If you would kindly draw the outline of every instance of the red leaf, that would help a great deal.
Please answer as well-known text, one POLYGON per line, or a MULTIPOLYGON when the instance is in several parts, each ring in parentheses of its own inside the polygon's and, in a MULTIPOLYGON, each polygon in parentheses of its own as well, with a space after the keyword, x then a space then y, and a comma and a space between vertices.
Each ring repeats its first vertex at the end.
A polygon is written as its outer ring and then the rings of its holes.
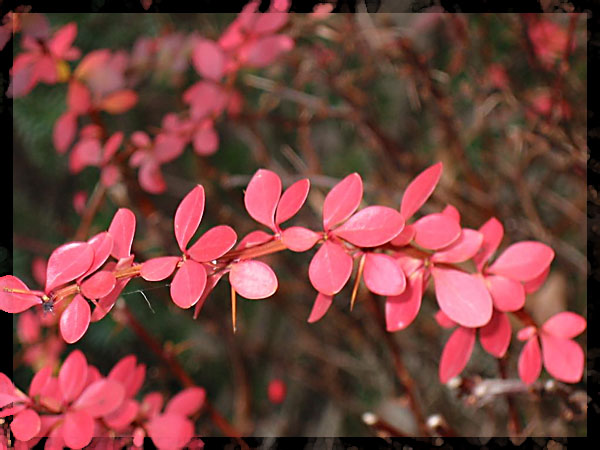
POLYGON ((399 295, 406 289, 406 278, 397 261, 389 255, 367 252, 364 267, 363 277, 365 284, 370 291, 376 294, 384 296, 392 296, 399 295))
POLYGON ((297 213, 305 202, 310 188, 310 181, 307 179, 303 179, 296 182, 286 189, 280 198, 275 217, 275 223, 278 225, 288 220, 297 213))
POLYGON ((309 268, 309 278, 313 286, 318 291, 327 295, 336 295, 344 286, 350 277, 352 271, 353 261, 352 257, 347 253, 341 245, 328 240, 323 243, 312 259, 309 268))
POLYGON ((434 254, 431 259, 433 262, 458 263, 466 261, 474 256, 481 246, 483 239, 483 235, 477 231, 465 228, 463 229, 459 238, 447 247, 443 248, 434 254))
POLYGON ((152 194, 160 194, 166 190, 166 185, 160 169, 160 165, 153 162, 148 162, 141 166, 138 173, 138 180, 141 187, 146 191, 152 194))
POLYGON ((201 309, 208 296, 221 279, 226 273, 224 270, 211 276, 207 278, 207 283, 200 299, 195 306, 193 319, 197 319, 201 309))
POLYGON ((497 311, 494 311, 490 322, 479 330, 479 339, 481 344, 486 351, 497 358, 502 358, 505 354, 509 346, 511 337, 511 327, 509 319, 505 313, 497 311))
POLYGON ((523 348, 519 357, 518 364, 518 370, 521 380, 527 385, 531 384, 537 380, 541 372, 542 365, 541 352, 537 337, 530 338, 523 348))
POLYGON ((157 162, 162 164, 173 160, 180 156, 183 151, 186 144, 186 141, 176 134, 169 134, 161 133, 156 136, 154 146, 154 153, 157 162))
POLYGON ((270 34, 274 33, 286 24, 289 18, 288 14, 280 12, 274 12, 270 10, 265 14, 255 14, 256 19, 252 25, 250 32, 253 32, 259 34, 270 34))
POLYGON ((134 213, 130 210, 126 208, 120 208, 115 214, 107 232, 113 237, 113 247, 111 251, 111 254, 114 258, 119 259, 125 258, 131 255, 131 249, 135 232, 136 224, 136 219, 134 213))
POLYGON ((65 59, 65 54, 70 48, 77 34, 77 23, 71 22, 57 30, 47 44, 49 49, 53 55, 60 59, 65 59))
POLYGON ((391 208, 380 206, 371 206, 363 209, 354 215, 338 228, 334 230, 334 234, 360 247, 375 247, 388 242, 401 232, 404 225, 404 220, 400 213, 391 208))
POLYGON ((225 61, 225 56, 222 50, 215 42, 205 39, 199 39, 194 48, 192 55, 192 62, 198 73, 204 77, 218 82, 223 76, 225 61))
POLYGON ((481 278, 458 270, 434 267, 432 271, 438 305, 450 319, 465 327, 480 327, 488 323, 492 315, 492 299, 481 278))
POLYGON ((441 161, 420 173, 407 187, 403 195, 400 212, 406 221, 427 201, 433 192, 441 176, 443 166, 441 161))
POLYGON ((391 245, 399 247, 405 246, 409 244, 413 240, 415 233, 415 229, 413 225, 404 223, 405 225, 401 232, 393 239, 390 242, 391 245))
POLYGON ((84 411, 94 418, 103 416, 116 410, 122 403, 125 397, 123 386, 119 382, 106 378, 102 378, 87 386, 78 399, 73 404, 71 409, 84 411))
POLYGON ((554 315, 546 321, 542 327, 542 331, 556 337, 570 339, 582 333, 586 327, 586 320, 581 315, 566 311, 554 315))
POLYGON ((60 116, 54 124, 53 133, 53 144, 59 154, 64 154, 72 143, 76 133, 77 125, 77 115, 71 111, 67 111, 60 116))
POLYGON ((62 337, 68 343, 73 343, 79 340, 86 332, 90 322, 91 316, 91 309, 87 302, 81 295, 77 294, 61 315, 59 324, 62 337))
POLYGON ((155 392, 151 392, 143 397, 141 409, 146 416, 151 418, 159 414, 162 408, 164 400, 162 394, 155 392))
POLYGON ((99 103, 99 108, 111 114, 120 114, 125 112, 132 108, 138 102, 138 96, 136 92, 127 89, 115 92, 108 95, 99 103))
POLYGON ((523 284, 526 294, 530 294, 537 291, 545 282, 550 272, 550 266, 548 266, 545 271, 533 279, 528 281, 523 284))
POLYGON ((285 400, 286 392, 286 386, 284 382, 280 379, 274 379, 269 382, 267 391, 268 395, 269 401, 274 404, 281 404, 285 400))
POLYGON ((94 257, 90 268, 81 276, 84 277, 94 272, 104 264, 110 255, 113 248, 114 242, 113 237, 107 232, 101 232, 88 240, 87 242, 92 248, 94 253, 94 257))
POLYGON ((11 431, 13 432, 15 439, 25 442, 35 437, 40 430, 41 426, 41 420, 38 414, 33 409, 25 409, 14 416, 13 420, 10 425, 11 431))
POLYGON ((203 265, 192 260, 185 260, 176 273, 170 286, 170 291, 171 297, 174 303, 181 308, 186 309, 194 305, 200 298, 205 287, 207 278, 206 270, 203 265))
POLYGON ((350 217, 358 207, 361 201, 363 194, 363 186, 361 176, 357 173, 353 173, 345 178, 334 186, 327 195, 324 201, 323 208, 323 224, 325 231, 350 217))
POLYGON ((537 334, 537 328, 534 326, 528 326, 518 331, 517 335, 517 339, 521 341, 526 341, 530 339, 537 334))
POLYGON ((502 224, 497 219, 493 217, 480 227, 479 231, 483 234, 483 240, 481 249, 474 258, 474 262, 476 263, 478 271, 481 271, 483 266, 489 259, 499 246, 502 240, 504 232, 502 224))
POLYGON ((201 128, 195 133, 192 141, 194 149, 196 153, 202 156, 208 156, 214 154, 218 149, 219 141, 219 137, 212 125, 210 126, 201 128))
POLYGON ((182 252, 185 252, 187 245, 199 226, 203 215, 205 203, 205 197, 204 188, 200 185, 196 185, 184 198, 180 203, 177 208, 174 219, 174 229, 177 242, 182 252))
POLYGON ((450 329, 448 328, 453 328, 458 325, 453 321, 441 310, 438 310, 435 315, 434 317, 436 321, 440 327, 450 329))
POLYGON ((94 419, 85 411, 70 411, 65 414, 65 419, 62 428, 62 434, 66 445, 71 448, 76 449, 82 448, 88 445, 92 440, 94 429, 94 419))
POLYGON ((41 393, 44 387, 51 377, 52 379, 53 365, 47 365, 44 367, 35 374, 30 384, 28 395, 32 398, 41 393))
POLYGON ((234 264, 229 275, 229 280, 234 289, 243 297, 250 299, 262 299, 273 295, 277 289, 278 285, 278 281, 276 276, 272 269, 266 264, 262 262, 253 260, 247 260, 234 264))
POLYGON ((19 279, 11 275, 6 275, 0 278, 0 310, 10 313, 20 313, 27 310, 31 307, 42 303, 42 299, 34 295, 24 294, 19 294, 5 291, 5 289, 15 289, 30 292, 29 288, 19 279))
POLYGON ((272 235, 260 230, 256 230, 248 234, 240 241, 236 247, 237 250, 251 247, 265 243, 273 239, 272 235))
POLYGON ((415 233, 414 241, 420 246, 427 249, 436 250, 447 246, 451 244, 459 238, 461 234, 461 227, 456 221, 446 215, 439 213, 434 213, 423 217, 414 223, 415 233))
POLYGON ((124 136, 122 132, 117 132, 112 135, 105 143, 102 158, 102 163, 107 164, 113 157, 122 143, 124 136))
POLYGON ((86 297, 90 299, 99 299, 109 294, 116 285, 116 279, 114 274, 109 271, 99 271, 83 282, 80 287, 81 289, 81 293, 86 297))
POLYGON ((283 244, 290 250, 297 252, 303 252, 308 250, 314 246, 320 239, 321 235, 307 228, 294 226, 283 230, 281 237, 283 244))
POLYGON ((128 355, 120 360, 111 370, 107 378, 120 382, 124 388, 126 397, 133 397, 140 388, 145 377, 145 365, 141 364, 137 366, 137 358, 133 355, 128 355))
POLYGON ((442 383, 446 383, 452 378, 460 374, 468 362, 472 353, 475 341, 475 329, 469 328, 459 327, 452 333, 445 346, 441 357, 439 369, 439 378, 442 383))
POLYGON ((191 387, 185 389, 174 396, 167 404, 165 408, 165 414, 177 414, 185 416, 190 416, 197 412, 203 405, 206 397, 206 392, 204 388, 196 387, 191 387))
POLYGON ((322 318, 326 314, 332 303, 333 297, 329 295, 318 293, 312 308, 311 312, 307 321, 308 323, 312 323, 316 322, 322 318))
POLYGON ((77 142, 70 153, 69 160, 69 170, 74 174, 78 173, 86 167, 89 166, 99 166, 102 158, 102 148, 99 140, 95 138, 84 138, 77 142))
POLYGON ((245 193, 244 202, 246 208, 249 214, 253 219, 277 232, 274 219, 275 212, 281 193, 281 181, 278 175, 266 169, 260 169, 255 174, 250 181, 245 193))
POLYGON ((542 333, 540 336, 541 340, 542 348, 543 363, 548 373, 558 380, 568 383, 576 383, 580 381, 583 375, 584 363, 584 353, 580 346, 573 340, 542 333))
POLYGON ((164 257, 154 258, 144 262, 141 268, 140 274, 143 279, 147 281, 160 281, 166 279, 172 274, 181 258, 174 256, 168 256, 164 257))
POLYGON ((446 215, 454 220, 458 223, 460 224, 461 219, 459 211, 452 205, 451 206, 450 204, 446 206, 442 212, 442 214, 446 215))
POLYGON ((492 297, 495 308, 501 311, 510 312, 519 310, 523 307, 526 298, 524 289, 522 284, 512 279, 500 276, 493 276, 486 276, 485 281, 492 297))
POLYGON ((199 262, 206 262, 215 260, 219 258, 229 251, 235 244, 237 237, 236 232, 230 227, 225 225, 221 225, 212 228, 202 235, 191 247, 188 252, 191 258, 199 262))
POLYGON ((424 272, 421 269, 412 276, 408 278, 406 287, 403 293, 397 296, 387 296, 385 308, 386 328, 389 332, 399 331, 406 328, 413 322, 419 312, 423 295, 423 280, 424 272))
POLYGON ((502 275, 520 281, 530 281, 543 273, 548 268, 554 257, 554 251, 546 245, 535 241, 522 241, 509 246, 496 260, 487 270, 491 273, 502 275))
POLYGON ((92 248, 88 243, 82 242, 72 242, 63 245, 54 250, 48 259, 45 292, 48 293, 53 289, 61 285, 74 280, 86 272, 93 262, 94 256, 94 252, 92 248))
POLYGON ((104 297, 99 300, 96 307, 93 312, 91 320, 92 322, 96 322, 100 320, 106 316, 110 311, 116 302, 119 296, 122 291, 132 278, 122 278, 117 281, 115 287, 111 292, 111 293, 104 297))
POLYGON ((67 95, 67 103, 69 110, 78 115, 86 114, 91 106, 91 95, 89 89, 82 83, 73 78, 69 83, 67 95))
POLYGON ((87 361, 83 353, 79 350, 73 350, 65 360, 59 372, 58 379, 61 392, 64 403, 69 403, 80 395, 85 385, 88 367, 87 361))
POLYGON ((166 414, 156 416, 147 423, 147 431, 155 446, 160 449, 183 448, 190 440, 194 433, 194 428, 191 422, 183 416, 176 414, 166 414))

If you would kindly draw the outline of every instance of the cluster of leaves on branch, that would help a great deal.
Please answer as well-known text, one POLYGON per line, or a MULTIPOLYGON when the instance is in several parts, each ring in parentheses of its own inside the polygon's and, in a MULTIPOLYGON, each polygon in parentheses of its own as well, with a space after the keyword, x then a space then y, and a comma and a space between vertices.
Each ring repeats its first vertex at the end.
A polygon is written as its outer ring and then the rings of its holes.
MULTIPOLYGON (((14 416, 10 426, 15 439, 14 445, 30 449, 46 436, 45 449, 57 449, 67 447, 77 449, 87 447, 93 439, 120 436, 120 444, 141 448, 145 437, 149 436, 158 448, 180 448, 186 445, 191 448, 202 448, 202 441, 195 439, 190 442, 195 434, 193 419, 204 405, 205 389, 198 387, 191 387, 183 390, 173 397, 164 405, 165 399, 160 392, 150 392, 140 401, 135 398, 144 382, 147 366, 138 363, 134 355, 126 356, 115 365, 107 376, 102 376, 96 367, 88 363, 82 351, 74 350, 68 356, 55 377, 51 366, 46 366, 36 373, 26 393, 14 386, 8 377, 0 372, 0 417, 14 416)), ((0 436, 0 444, 6 444, 5 436, 0 436)))
POLYGON ((170 290, 172 301, 183 310, 195 306, 196 317, 207 297, 221 278, 227 273, 232 291, 232 313, 234 329, 236 293, 248 299, 263 299, 274 294, 278 286, 277 276, 271 267, 255 258, 286 249, 301 253, 319 245, 308 268, 309 280, 318 293, 308 321, 314 322, 322 318, 332 304, 333 298, 348 283, 356 261, 358 267, 351 302, 355 300, 361 280, 372 293, 386 297, 385 316, 388 331, 404 330, 417 316, 427 284, 432 277, 439 311, 436 319, 444 327, 458 326, 447 342, 441 358, 439 376, 442 383, 459 374, 469 360, 478 330, 482 347, 495 358, 503 358, 513 333, 506 313, 515 313, 528 326, 519 332, 519 339, 527 341, 519 360, 519 375, 525 383, 533 383, 540 376, 542 359, 537 338, 542 340, 544 365, 550 374, 561 381, 578 382, 583 375, 584 357, 581 347, 571 339, 585 329, 585 319, 573 313, 559 313, 539 329, 523 311, 526 295, 536 291, 547 277, 554 254, 551 248, 541 242, 523 241, 510 245, 490 263, 502 240, 504 227, 493 217, 477 230, 460 227, 460 213, 449 204, 442 212, 425 215, 411 223, 407 223, 431 195, 441 176, 442 166, 440 162, 419 174, 405 190, 399 211, 385 206, 369 206, 356 212, 363 195, 363 184, 359 174, 350 174, 330 190, 323 203, 323 232, 296 226, 282 228, 281 224, 293 217, 304 204, 310 185, 308 179, 299 180, 283 192, 280 178, 273 172, 261 168, 252 178, 245 193, 245 206, 251 217, 274 233, 257 230, 246 235, 232 251, 238 236, 231 226, 220 225, 208 230, 190 246, 190 241, 198 229, 204 212, 205 196, 203 187, 198 185, 184 197, 174 214, 174 234, 182 255, 167 255, 136 264, 131 251, 135 230, 135 215, 125 207, 117 211, 108 230, 95 235, 86 242, 69 242, 55 250, 48 260, 44 292, 31 290, 19 279, 11 275, 1 277, 0 309, 13 313, 22 312, 36 305, 52 306, 68 302, 59 319, 60 332, 67 343, 76 342, 84 335, 90 323, 106 317, 129 280, 138 276, 149 282, 162 281, 173 275, 170 290), (463 264, 470 260, 476 272, 465 270, 463 264))

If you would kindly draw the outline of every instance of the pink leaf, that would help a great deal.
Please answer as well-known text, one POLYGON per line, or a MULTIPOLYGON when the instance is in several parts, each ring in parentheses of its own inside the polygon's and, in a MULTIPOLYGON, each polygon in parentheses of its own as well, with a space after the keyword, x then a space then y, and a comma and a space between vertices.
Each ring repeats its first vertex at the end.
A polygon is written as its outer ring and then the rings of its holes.
POLYGON ((111 370, 107 378, 117 381, 121 383, 125 390, 125 397, 133 397, 140 388, 145 377, 145 365, 141 364, 137 366, 137 358, 133 355, 128 355, 120 360, 111 370))
POLYGON ((461 219, 459 211, 452 205, 448 204, 444 209, 442 212, 442 214, 446 215, 456 221, 456 222, 460 224, 461 219))
POLYGON ((426 169, 417 176, 408 186, 403 195, 400 212, 406 221, 426 202, 433 192, 441 176, 443 166, 441 162, 426 169))
POLYGON ((205 197, 204 188, 200 185, 198 185, 190 191, 179 204, 175 214, 174 223, 175 236, 180 249, 184 252, 190 240, 198 228, 203 215, 205 203, 205 197))
POLYGON ((128 427, 136 417, 139 411, 139 404, 134 400, 126 399, 119 408, 103 417, 104 422, 112 429, 116 431, 121 431, 128 427))
POLYGON ((103 416, 116 410, 121 404, 125 397, 125 392, 123 386, 119 382, 106 378, 102 378, 87 386, 78 399, 72 405, 72 410, 78 410, 85 411, 94 418, 103 416))
POLYGON ((493 276, 486 276, 485 281, 492 297, 495 308, 501 311, 510 312, 519 310, 523 307, 526 298, 524 289, 522 284, 512 279, 500 276, 493 276))
POLYGON ((40 394, 46 384, 52 376, 53 369, 52 365, 47 365, 44 367, 35 374, 30 384, 28 393, 29 397, 34 397, 40 394))
POLYGON ((88 368, 87 361, 83 353, 79 350, 73 350, 65 360, 60 370, 58 377, 59 384, 63 400, 65 403, 69 403, 79 396, 85 386, 88 368))
POLYGON ((225 56, 222 50, 215 42, 205 39, 199 39, 194 48, 192 55, 192 63, 199 74, 214 81, 219 81, 223 76, 225 61, 225 56))
POLYGON ((350 277, 352 271, 353 261, 352 257, 347 253, 341 245, 328 240, 323 243, 312 259, 309 268, 309 278, 313 286, 318 291, 327 295, 336 295, 344 286, 350 277))
POLYGON ((523 348, 519 357, 518 364, 518 370, 520 378, 525 384, 529 385, 537 380, 541 372, 542 364, 540 347, 537 338, 535 337, 529 339, 523 348))
POLYGON ((93 299, 99 299, 109 294, 116 285, 116 279, 114 274, 109 271, 99 271, 83 282, 80 287, 81 288, 81 292, 86 298, 93 299))
POLYGON ((42 299, 34 295, 13 293, 6 291, 13 289, 30 292, 29 288, 19 279, 11 275, 6 275, 0 278, 0 310, 10 313, 20 313, 34 306, 42 303, 42 299))
POLYGON ((86 332, 90 322, 91 316, 91 309, 87 302, 81 295, 77 294, 61 315, 59 323, 61 335, 66 342, 71 344, 79 340, 86 332))
POLYGON ((59 286, 77 278, 86 272, 93 262, 94 256, 94 252, 92 248, 88 243, 82 242, 72 242, 63 245, 54 250, 48 259, 45 292, 47 293, 59 286))
POLYGON ((134 213, 130 210, 126 208, 120 208, 115 214, 107 232, 113 237, 113 247, 110 254, 117 259, 127 258, 131 253, 131 249, 135 232, 136 224, 136 219, 134 213))
POLYGON ((223 276, 228 272, 222 271, 211 276, 207 278, 207 283, 200 299, 195 306, 193 319, 197 319, 201 309, 208 296, 223 276))
POLYGON ((94 419, 85 411, 70 411, 66 413, 64 422, 62 428, 62 434, 66 445, 71 448, 78 449, 85 447, 91 442, 94 430, 94 419))
POLYGON ((110 255, 113 248, 114 242, 113 237, 107 232, 101 232, 88 240, 87 242, 92 248, 94 253, 94 257, 90 268, 86 271, 82 277, 84 277, 94 272, 104 264, 110 255))
POLYGON ((414 321, 420 309, 423 293, 423 280, 424 272, 420 270, 407 280, 407 284, 404 292, 397 296, 391 296, 386 299, 385 311, 386 325, 387 331, 392 332, 398 331, 406 328, 414 321))
POLYGON ((260 169, 255 174, 250 181, 245 193, 244 202, 246 208, 249 214, 253 219, 277 232, 274 219, 275 212, 281 193, 281 181, 278 175, 266 169, 260 169))
POLYGON ((77 115, 86 114, 92 105, 91 100, 91 95, 89 89, 82 83, 74 79, 69 82, 69 85, 67 95, 67 103, 69 110, 77 115))
POLYGON ((215 260, 219 258, 229 251, 235 244, 237 237, 236 232, 230 227, 225 225, 221 225, 212 228, 202 235, 191 247, 188 252, 191 258, 199 262, 206 262, 215 260))
POLYGON ((554 315, 546 321, 542 327, 542 331, 556 337, 570 339, 582 333, 586 327, 586 320, 581 315, 566 311, 554 315))
POLYGON ((543 363, 548 373, 558 380, 568 383, 576 383, 580 381, 583 375, 584 363, 584 353, 580 346, 573 340, 542 333, 540 336, 541 340, 542 348, 543 363))
POLYGON ((363 209, 351 217, 342 225, 338 228, 334 230, 334 234, 348 241, 357 246, 364 247, 375 247, 388 242, 401 232, 404 225, 404 220, 400 213, 391 208, 380 206, 371 206, 363 209))
POLYGON ((204 388, 196 387, 191 387, 185 389, 174 396, 167 404, 165 408, 165 414, 177 414, 185 416, 190 416, 197 412, 203 405, 206 397, 206 392, 204 388))
POLYGON ((318 293, 314 303, 310 314, 308 319, 308 323, 312 323, 316 322, 322 318, 326 314, 332 303, 333 297, 329 295, 318 293))
POLYGON ((272 269, 266 264, 262 262, 253 260, 247 260, 234 264, 229 275, 229 280, 234 289, 243 297, 250 299, 262 299, 273 295, 277 289, 278 285, 278 281, 276 276, 272 269))
POLYGON ((545 282, 550 272, 550 266, 548 266, 545 271, 533 279, 528 281, 523 284, 526 294, 530 294, 537 291, 545 282))
POLYGON ((169 134, 161 133, 156 136, 154 147, 154 154, 158 163, 165 163, 173 160, 180 156, 183 151, 186 144, 186 141, 176 134, 169 134))
POLYGON ((186 309, 194 305, 200 298, 205 287, 207 278, 206 270, 203 265, 192 260, 186 260, 177 271, 170 286, 170 291, 171 297, 174 303, 181 308, 186 309))
POLYGON ((325 231, 350 217, 358 207, 363 195, 363 186, 361 176, 357 173, 353 173, 345 178, 334 186, 327 195, 324 201, 323 208, 323 224, 325 231))
POLYGON ((242 54, 245 62, 248 66, 255 67, 264 67, 272 63, 282 54, 291 50, 294 46, 294 41, 288 36, 279 34, 281 35, 271 35, 258 39, 247 47, 242 54))
POLYGON ((174 256, 168 256, 164 257, 154 258, 144 262, 141 268, 140 274, 143 279, 147 281, 160 281, 166 279, 172 274, 181 258, 174 256))
POLYGON ((139 185, 147 192, 154 194, 160 194, 166 190, 166 185, 160 169, 160 165, 154 162, 150 162, 142 165, 139 170, 138 175, 139 185))
POLYGON ((102 148, 99 140, 95 138, 84 138, 77 142, 70 153, 69 160, 69 170, 74 174, 78 173, 88 166, 96 166, 100 165, 102 148))
POLYGON ((518 331, 517 335, 517 339, 521 341, 526 341, 530 339, 537 334, 537 330, 535 326, 528 326, 518 331))
POLYGON ((272 235, 260 230, 256 230, 248 234, 240 241, 236 247, 237 250, 251 247, 265 243, 273 239, 272 235))
POLYGON ((509 346, 511 337, 511 327, 509 319, 505 313, 497 311, 494 311, 491 321, 479 330, 479 339, 481 344, 486 351, 497 358, 502 358, 505 354, 509 346))
POLYGON ((434 317, 439 326, 446 329, 453 328, 457 326, 457 323, 451 320, 442 310, 438 310, 435 315, 434 317))
POLYGON ((28 441, 37 435, 41 427, 41 420, 38 414, 33 409, 25 409, 14 416, 13 420, 10 425, 11 430, 13 433, 15 438, 20 441, 28 441))
POLYGON ((313 231, 303 227, 294 226, 283 230, 281 237, 283 244, 290 250, 297 252, 303 252, 308 250, 314 246, 321 238, 321 235, 313 231))
POLYGON ((194 135, 193 140, 193 146, 196 153, 203 156, 208 156, 214 154, 218 149, 219 141, 219 137, 215 130, 212 126, 200 128, 194 135))
POLYGON ((194 434, 194 428, 191 422, 184 417, 178 414, 165 414, 156 416, 147 423, 147 427, 148 433, 156 447, 162 449, 182 448, 187 444, 194 434))
POLYGON ((289 17, 287 13, 278 12, 274 12, 268 11, 267 13, 261 14, 256 14, 256 20, 253 24, 252 29, 253 32, 259 34, 269 34, 274 33, 282 27, 287 23, 289 17))
POLYGON ((548 268, 554 257, 554 251, 546 245, 539 242, 531 241, 522 241, 514 244, 508 247, 496 260, 489 268, 488 272, 500 275, 520 281, 530 281, 543 273, 548 268))
POLYGON ((443 248, 434 254, 431 259, 433 262, 458 263, 466 261, 474 256, 481 246, 483 239, 483 235, 477 231, 465 228, 463 229, 459 238, 447 247, 443 248))
POLYGON ((96 322, 100 320, 106 316, 110 311, 116 302, 120 294, 127 284, 130 282, 132 278, 124 278, 117 281, 114 289, 106 296, 100 299, 97 303, 97 305, 93 312, 91 319, 92 322, 96 322))
POLYGON ((120 90, 107 95, 100 103, 98 107, 103 110, 111 114, 121 114, 132 108, 138 102, 138 96, 136 92, 132 90, 126 89, 124 90, 120 90))
POLYGON ((481 278, 458 270, 434 267, 432 271, 438 305, 450 319, 465 327, 480 327, 488 323, 492 315, 492 299, 481 278))
POLYGON ((497 249, 502 240, 504 232, 502 224, 495 218, 493 217, 478 229, 483 235, 483 240, 481 249, 474 258, 478 271, 482 270, 483 266, 489 259, 497 249))
POLYGON ((73 141, 75 137, 77 126, 77 115, 71 111, 67 111, 60 116, 55 123, 53 130, 53 144, 59 154, 64 154, 73 141))
POLYGON ((65 25, 56 31, 52 37, 48 42, 48 48, 58 59, 65 59, 65 54, 70 48, 77 34, 77 24, 72 22, 65 25))
POLYGON ((445 346, 441 357, 439 369, 439 378, 442 383, 446 383, 452 378, 460 374, 468 362, 472 353, 475 341, 475 329, 469 328, 459 327, 452 333, 445 346))
POLYGON ((310 181, 307 179, 303 179, 292 184, 289 188, 285 190, 280 199, 277 208, 275 219, 275 223, 278 225, 288 220, 297 213, 305 202, 310 188, 310 181))
POLYGON ((370 291, 376 294, 384 296, 392 296, 399 295, 406 289, 406 278, 397 261, 389 255, 367 252, 364 267, 363 277, 365 284, 370 291))
POLYGON ((414 241, 420 246, 427 249, 436 250, 448 246, 458 239, 461 234, 461 227, 457 222, 446 215, 439 213, 434 213, 423 217, 414 223, 415 233, 414 241))
POLYGON ((408 245, 414 237, 415 233, 415 227, 411 224, 406 224, 402 230, 395 238, 390 241, 390 244, 394 246, 400 247, 408 245))
POLYGON ((104 146, 104 149, 102 157, 102 163, 105 164, 109 162, 113 157, 122 143, 124 136, 122 132, 117 132, 112 135, 106 142, 104 146))

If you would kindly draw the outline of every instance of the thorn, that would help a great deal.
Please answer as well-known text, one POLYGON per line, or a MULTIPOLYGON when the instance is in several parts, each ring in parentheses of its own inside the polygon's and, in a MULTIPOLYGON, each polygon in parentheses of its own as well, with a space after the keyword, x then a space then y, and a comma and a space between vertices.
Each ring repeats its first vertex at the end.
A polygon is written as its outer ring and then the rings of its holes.
POLYGON ((364 253, 363 253, 360 259, 354 285, 353 288, 351 297, 350 310, 352 311, 353 309, 359 286, 361 277, 363 273, 365 261, 366 254, 364 253))
POLYGON ((233 333, 236 333, 237 329, 236 318, 236 292, 233 286, 231 286, 231 303, 232 311, 231 309, 232 317, 232 325, 233 333))

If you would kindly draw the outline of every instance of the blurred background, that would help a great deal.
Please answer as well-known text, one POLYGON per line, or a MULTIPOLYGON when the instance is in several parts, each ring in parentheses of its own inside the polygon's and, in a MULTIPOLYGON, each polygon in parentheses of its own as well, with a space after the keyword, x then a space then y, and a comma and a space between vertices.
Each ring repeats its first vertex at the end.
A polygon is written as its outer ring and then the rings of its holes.
MULTIPOLYGON (((587 316, 586 201, 586 71, 586 21, 583 15, 535 14, 376 14, 293 15, 281 31, 294 39, 295 47, 266 68, 241 70, 234 83, 243 100, 240 111, 215 120, 220 146, 214 156, 199 156, 188 146, 181 157, 162 166, 168 190, 156 196, 140 189, 134 169, 124 168, 125 178, 107 190, 84 239, 106 229, 119 206, 133 209, 138 220, 133 250, 137 261, 177 252, 171 220, 181 198, 198 182, 206 188, 207 205, 200 232, 222 223, 233 226, 240 237, 258 228, 243 207, 243 190, 258 167, 277 171, 286 187, 303 176, 311 179, 310 198, 292 224, 318 229, 323 195, 345 175, 357 171, 365 182, 364 205, 377 204, 398 208, 407 183, 430 164, 444 162, 442 180, 421 213, 439 212, 449 203, 460 210, 462 227, 478 228, 493 215, 505 225, 505 236, 501 248, 519 240, 540 240, 557 252, 545 286, 527 299, 526 308, 538 323, 565 309, 587 316)), ((349 313, 350 283, 335 299, 331 310, 316 324, 306 324, 316 294, 306 275, 314 250, 301 254, 287 252, 264 258, 276 270, 280 285, 274 297, 259 301, 238 300, 238 334, 231 333, 228 283, 218 284, 195 321, 190 310, 179 310, 169 298, 169 286, 132 281, 121 297, 141 323, 177 358, 196 383, 206 388, 209 400, 246 436, 370 436, 384 433, 412 435, 420 433, 390 350, 397 352, 414 382, 413 390, 425 419, 439 414, 456 435, 507 435, 507 400, 501 395, 485 399, 475 397, 469 386, 500 377, 498 362, 477 344, 459 385, 442 385, 437 378, 440 354, 450 332, 439 327, 433 317, 437 309, 432 290, 426 293, 419 317, 408 329, 385 336, 366 290, 361 290, 353 313, 349 313)), ((56 154, 52 141, 53 125, 66 108, 66 84, 38 85, 29 95, 13 100, 14 134, 14 273, 31 287, 38 286, 34 275, 55 247, 74 238, 82 220, 82 207, 98 188, 100 170, 89 166, 75 176, 69 172, 68 156, 56 154)), ((125 83, 139 94, 138 104, 126 114, 101 116, 109 133, 143 130, 152 135, 166 113, 183 110, 182 93, 200 78, 189 61, 193 38, 217 39, 236 16, 232 14, 46 14, 53 30, 69 22, 78 23, 75 44, 84 54, 103 47, 125 55, 125 83), (144 42, 151 42, 152 51, 144 53, 144 42)), ((39 336, 26 335, 15 316, 14 369, 16 386, 28 386, 34 370, 49 362, 57 363, 74 348, 82 348, 88 360, 106 374, 121 357, 133 352, 149 368, 142 394, 155 389, 172 395, 182 387, 151 350, 119 318, 119 303, 113 314, 91 326, 81 341, 67 348, 58 337, 51 317, 39 336)), ((524 435, 586 436, 586 416, 574 406, 586 390, 585 377, 581 383, 552 391, 520 392, 513 397, 524 435)), ((504 367, 509 379, 517 381, 517 358, 522 345, 514 335, 504 367)), ((196 424, 200 435, 220 434, 208 419, 196 424)), ((586 332, 576 339, 586 349, 586 332)), ((21 51, 18 38, 14 44, 15 56, 21 51)))

